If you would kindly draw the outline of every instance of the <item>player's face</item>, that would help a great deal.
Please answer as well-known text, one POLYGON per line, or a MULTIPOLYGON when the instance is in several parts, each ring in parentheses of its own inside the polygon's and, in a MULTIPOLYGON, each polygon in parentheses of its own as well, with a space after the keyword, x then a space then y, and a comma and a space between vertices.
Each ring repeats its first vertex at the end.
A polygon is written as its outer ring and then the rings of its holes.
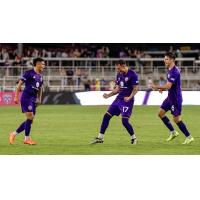
POLYGON ((119 64, 117 66, 116 64, 116 69, 118 73, 123 73, 124 71, 124 66, 119 64))
POLYGON ((43 72, 43 71, 45 67, 45 62, 43 61, 39 62, 37 62, 37 65, 36 65, 39 71, 42 72, 43 72))
POLYGON ((174 60, 167 56, 164 57, 164 62, 166 67, 170 67, 174 61, 174 60))

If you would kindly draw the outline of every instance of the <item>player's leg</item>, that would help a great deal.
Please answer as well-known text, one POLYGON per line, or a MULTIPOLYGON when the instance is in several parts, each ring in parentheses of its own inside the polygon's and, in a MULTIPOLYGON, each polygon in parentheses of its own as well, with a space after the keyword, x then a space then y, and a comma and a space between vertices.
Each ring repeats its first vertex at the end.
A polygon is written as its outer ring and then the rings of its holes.
POLYGON ((131 138, 131 144, 137 144, 137 140, 135 135, 134 130, 132 126, 129 121, 129 118, 127 117, 122 117, 122 123, 124 127, 125 127, 131 138))
POLYGON ((102 121, 99 134, 91 144, 102 143, 104 142, 104 136, 107 128, 108 128, 110 120, 114 115, 119 115, 120 113, 120 111, 117 104, 117 101, 114 101, 110 106, 108 110, 105 114, 102 121))
POLYGON ((112 117, 112 115, 108 112, 106 112, 103 118, 101 125, 99 134, 94 140, 91 144, 102 143, 104 142, 104 135, 106 131, 107 127, 108 128, 110 120, 112 117))
POLYGON ((108 112, 106 112, 103 118, 100 130, 99 136, 98 137, 102 139, 104 139, 104 135, 106 130, 107 129, 111 118, 112 118, 112 114, 111 114, 108 112))
POLYGON ((131 144, 137 144, 137 141, 136 136, 134 132, 134 130, 132 126, 129 121, 130 118, 132 114, 133 107, 134 101, 132 100, 128 102, 126 102, 122 100, 120 104, 120 109, 122 117, 122 123, 124 127, 125 127, 131 138, 131 144))
POLYGON ((178 132, 176 132, 169 119, 166 115, 166 114, 171 108, 171 104, 167 101, 169 100, 165 99, 162 104, 158 113, 158 117, 161 119, 165 126, 169 129, 170 133, 170 135, 167 139, 167 141, 171 141, 172 140, 176 137, 178 136, 178 132))
POLYGON ((30 134, 31 130, 31 126, 33 122, 34 117, 36 112, 36 104, 33 102, 29 102, 28 111, 25 112, 26 117, 27 119, 25 125, 25 135, 24 144, 27 144, 32 145, 36 144, 36 142, 32 140, 31 141, 30 134))
MULTIPOLYGON (((25 130, 25 128, 27 120, 25 120, 16 130, 10 133, 9 138, 9 143, 12 144, 14 143, 15 138, 17 135, 25 130)), ((33 103, 28 100, 21 100, 21 109, 23 113, 30 112, 28 111, 33 111, 35 114, 35 106, 32 106, 33 103)))
POLYGON ((188 144, 192 142, 193 140, 194 142, 194 138, 192 137, 185 124, 182 120, 181 117, 181 115, 177 115, 179 116, 173 116, 174 120, 174 121, 185 136, 186 138, 184 142, 182 143, 184 144, 188 144))
POLYGON ((25 130, 25 125, 26 121, 24 121, 16 130, 10 133, 9 138, 9 143, 12 144, 13 144, 16 136, 20 133, 25 130))

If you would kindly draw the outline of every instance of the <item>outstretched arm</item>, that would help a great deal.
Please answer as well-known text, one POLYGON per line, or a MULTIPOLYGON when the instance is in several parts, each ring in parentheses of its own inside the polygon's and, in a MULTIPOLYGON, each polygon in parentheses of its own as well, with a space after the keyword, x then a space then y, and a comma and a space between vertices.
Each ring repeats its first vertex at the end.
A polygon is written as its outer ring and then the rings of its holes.
POLYGON ((161 90, 167 90, 171 88, 172 87, 172 83, 171 82, 167 82, 167 83, 161 86, 162 85, 158 85, 152 84, 151 87, 152 89, 161 90))

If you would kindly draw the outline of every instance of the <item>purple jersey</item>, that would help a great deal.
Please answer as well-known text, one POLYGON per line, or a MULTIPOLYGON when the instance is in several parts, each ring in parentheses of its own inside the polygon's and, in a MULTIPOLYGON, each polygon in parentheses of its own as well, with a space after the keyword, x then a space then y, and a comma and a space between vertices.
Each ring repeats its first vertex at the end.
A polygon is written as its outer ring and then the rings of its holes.
POLYGON ((25 87, 22 94, 21 100, 26 99, 28 99, 32 101, 32 102, 36 102, 38 92, 41 87, 43 83, 43 79, 41 74, 37 74, 34 70, 33 68, 32 70, 30 70, 26 71, 20 79, 21 80, 25 83, 25 87))
POLYGON ((139 81, 138 82, 138 78, 137 74, 132 70, 130 68, 126 74, 124 73, 118 73, 116 79, 116 86, 117 84, 120 88, 119 95, 118 93, 117 99, 124 99, 124 97, 129 97, 132 92, 135 85, 138 85, 139 81))
POLYGON ((168 82, 171 82, 172 83, 172 87, 168 90, 168 97, 169 101, 173 104, 177 104, 176 103, 180 104, 182 103, 182 99, 181 84, 180 71, 178 67, 176 66, 175 66, 170 70, 168 70, 167 77, 168 82))

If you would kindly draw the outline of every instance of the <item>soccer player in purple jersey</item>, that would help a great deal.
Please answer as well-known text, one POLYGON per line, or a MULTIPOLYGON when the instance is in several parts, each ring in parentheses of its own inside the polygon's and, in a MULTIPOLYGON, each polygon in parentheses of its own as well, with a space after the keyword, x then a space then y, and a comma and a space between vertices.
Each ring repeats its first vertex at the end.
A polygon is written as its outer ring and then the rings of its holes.
POLYGON ((45 67, 45 61, 41 58, 35 58, 33 62, 34 68, 30 70, 26 71, 20 79, 17 86, 14 101, 16 102, 14 103, 19 103, 19 94, 21 90, 22 85, 25 83, 25 87, 22 93, 21 100, 20 98, 22 112, 25 113, 26 119, 17 129, 17 130, 11 133, 10 134, 9 139, 9 143, 13 145, 16 136, 20 133, 25 130, 25 135, 24 144, 33 145, 37 143, 31 139, 30 136, 31 125, 33 121, 36 111, 36 107, 40 102, 41 104, 42 91, 43 79, 42 75, 41 75, 45 67))
POLYGON ((130 135, 131 137, 131 144, 137 144, 137 140, 132 126, 129 122, 129 120, 131 116, 134 102, 134 97, 138 90, 138 77, 136 73, 132 70, 128 68, 123 60, 121 60, 116 64, 116 68, 118 73, 116 79, 116 84, 115 88, 112 92, 108 93, 104 93, 103 97, 106 99, 114 95, 118 94, 118 95, 105 114, 102 122, 99 135, 95 139, 91 144, 102 143, 104 142, 104 135, 107 128, 109 124, 110 119, 115 115, 118 116, 121 114, 122 118, 122 123, 130 135))
POLYGON ((152 88, 158 90, 162 93, 163 90, 168 90, 168 96, 163 102, 160 108, 158 115, 165 125, 170 131, 170 135, 167 141, 170 141, 177 137, 179 134, 174 128, 171 123, 166 114, 170 109, 173 116, 174 121, 186 137, 186 138, 183 144, 188 144, 195 140, 194 139, 189 132, 186 126, 182 120, 181 117, 182 105, 182 101, 181 80, 181 76, 179 68, 175 65, 175 55, 171 52, 169 52, 165 54, 164 60, 165 64, 168 69, 167 76, 167 82, 166 84, 162 86, 160 85, 156 85, 152 84, 152 88))

